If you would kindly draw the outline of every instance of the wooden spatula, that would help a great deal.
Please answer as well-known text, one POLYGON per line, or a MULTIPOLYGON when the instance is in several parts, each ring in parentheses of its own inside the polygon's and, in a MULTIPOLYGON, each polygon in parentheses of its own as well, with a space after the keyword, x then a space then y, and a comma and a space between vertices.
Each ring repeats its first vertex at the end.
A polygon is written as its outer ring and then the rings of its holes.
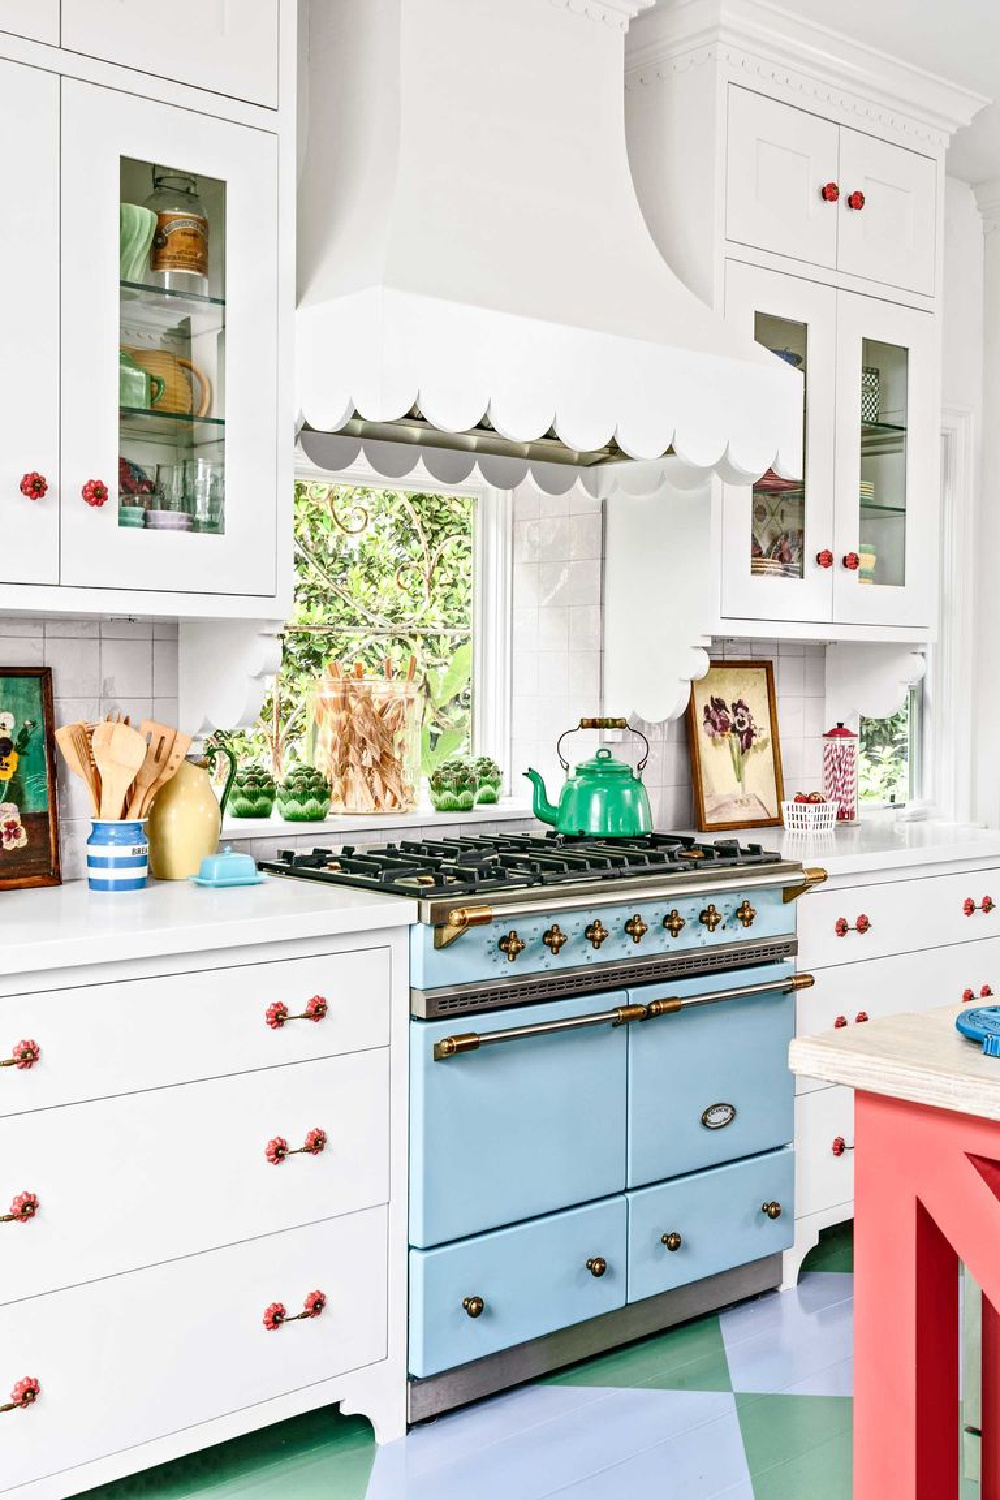
POLYGON ((91 762, 89 742, 85 726, 81 723, 73 723, 56 729, 56 740, 70 770, 82 780, 87 788, 94 817, 99 817, 100 799, 100 791, 96 771, 91 762))
POLYGON ((147 793, 146 808, 150 807, 160 789, 175 775, 183 762, 191 743, 191 737, 177 731, 166 761, 160 774, 147 793))
POLYGON ((166 765, 176 734, 175 729, 150 721, 143 720, 140 731, 147 744, 146 756, 137 776, 130 795, 129 815, 135 818, 145 817, 152 795, 152 791, 166 765))
POLYGON ((92 744, 95 761, 101 775, 100 815, 102 819, 120 820, 129 789, 146 757, 147 745, 141 734, 122 724, 101 723, 95 727, 92 744))

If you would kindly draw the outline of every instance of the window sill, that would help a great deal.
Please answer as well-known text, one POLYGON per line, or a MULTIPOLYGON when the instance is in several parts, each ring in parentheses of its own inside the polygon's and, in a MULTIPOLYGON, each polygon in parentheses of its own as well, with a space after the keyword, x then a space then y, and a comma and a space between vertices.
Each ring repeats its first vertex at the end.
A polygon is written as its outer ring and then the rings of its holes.
POLYGON ((471 812, 438 812, 429 806, 408 814, 388 814, 380 817, 368 815, 332 815, 321 822, 287 822, 275 813, 270 819, 238 819, 226 817, 221 838, 228 843, 263 839, 316 837, 318 841, 324 837, 339 843, 343 834, 375 835, 379 839, 390 839, 398 832, 439 828, 469 827, 472 832, 478 826, 518 820, 531 820, 533 815, 530 804, 513 799, 504 799, 496 804, 475 807, 471 812))

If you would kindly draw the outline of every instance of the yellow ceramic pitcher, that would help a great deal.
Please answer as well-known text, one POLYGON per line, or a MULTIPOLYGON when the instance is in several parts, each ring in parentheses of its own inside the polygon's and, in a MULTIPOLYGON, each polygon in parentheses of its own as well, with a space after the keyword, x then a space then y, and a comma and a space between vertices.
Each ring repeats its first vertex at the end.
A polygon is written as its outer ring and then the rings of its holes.
POLYGON ((207 746, 205 760, 183 762, 175 776, 158 790, 149 814, 147 827, 150 871, 158 880, 183 880, 199 874, 202 859, 215 853, 219 842, 225 805, 235 772, 234 756, 227 745, 213 741, 207 746), (221 800, 216 796, 209 768, 220 751, 231 762, 226 787, 221 800))

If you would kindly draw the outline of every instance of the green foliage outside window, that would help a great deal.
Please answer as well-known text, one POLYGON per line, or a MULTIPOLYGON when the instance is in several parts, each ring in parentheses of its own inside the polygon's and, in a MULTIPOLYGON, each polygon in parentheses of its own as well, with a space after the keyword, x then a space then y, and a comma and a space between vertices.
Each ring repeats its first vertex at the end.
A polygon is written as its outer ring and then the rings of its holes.
POLYGON ((911 705, 909 701, 898 713, 889 718, 881 720, 862 718, 860 722, 859 747, 859 790, 861 799, 905 804, 910 796, 911 772, 911 705))
POLYGON ((299 759, 307 723, 307 695, 328 661, 335 660, 346 670, 359 661, 366 673, 381 676, 388 660, 394 675, 405 675, 412 656, 423 702, 422 772, 427 776, 447 757, 472 750, 473 499, 465 496, 425 494, 297 481, 294 502, 295 605, 285 632, 281 671, 255 731, 237 743, 241 754, 267 765, 280 778, 299 759))

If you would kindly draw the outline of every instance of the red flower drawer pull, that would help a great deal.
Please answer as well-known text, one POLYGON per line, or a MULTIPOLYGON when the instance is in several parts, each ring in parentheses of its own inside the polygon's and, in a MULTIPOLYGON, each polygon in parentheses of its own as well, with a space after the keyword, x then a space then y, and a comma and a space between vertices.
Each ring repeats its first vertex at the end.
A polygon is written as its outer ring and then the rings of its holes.
POLYGON ((860 190, 854 190, 848 196, 846 200, 848 208, 855 211, 860 211, 864 208, 866 200, 864 193, 860 190))
POLYGON ((40 1058, 40 1047, 34 1040, 26 1039, 20 1041, 14 1046, 11 1056, 0 1060, 0 1068, 16 1067, 20 1070, 30 1070, 40 1058))
POLYGON ((13 1222, 26 1223, 35 1217, 39 1209, 39 1201, 37 1196, 33 1193, 27 1191, 18 1195, 13 1199, 8 1213, 0 1216, 0 1224, 13 1222))
POLYGON ((851 925, 845 917, 838 918, 835 924, 835 932, 838 937, 845 937, 848 933, 855 931, 860 935, 864 935, 871 930, 872 925, 870 919, 863 913, 858 915, 855 924, 851 925))
POLYGON ((966 988, 962 996, 963 1002, 968 1003, 977 998, 988 998, 993 996, 992 988, 988 984, 984 984, 978 993, 978 997, 972 988, 966 988))
POLYGON ((11 1392, 11 1398, 9 1403, 0 1405, 0 1413, 5 1413, 17 1410, 26 1410, 39 1399, 41 1389, 39 1381, 32 1377, 25 1377, 17 1382, 11 1392))
POLYGON ((843 1136, 836 1136, 833 1141, 831 1148, 832 1154, 836 1157, 840 1157, 849 1152, 854 1150, 854 1146, 848 1146, 843 1136))
POLYGON ((842 560, 843 567, 850 572, 858 571, 860 566, 860 557, 858 553, 853 551, 845 554, 842 560))
POLYGON ((839 200, 840 194, 840 189, 838 184, 834 181, 830 181, 823 185, 820 190, 822 200, 827 203, 835 203, 839 200))
POLYGON ((280 1136, 269 1140, 266 1149, 266 1158, 271 1164, 280 1165, 291 1155, 302 1154, 319 1155, 325 1150, 328 1140, 326 1132, 318 1127, 308 1133, 302 1146, 291 1150, 286 1139, 280 1136))
POLYGON ((280 1029, 289 1021, 304 1019, 315 1022, 323 1020, 328 1014, 328 1002, 324 996, 316 995, 308 1001, 303 1012, 292 1014, 283 1002, 274 1002, 266 1009, 266 1024, 272 1029, 280 1029))
POLYGON ((269 1331, 276 1331, 288 1323, 301 1320, 309 1320, 319 1317, 324 1311, 327 1305, 327 1295, 319 1290, 309 1293, 305 1298, 302 1312, 289 1317, 283 1303, 275 1302, 266 1307, 263 1317, 264 1327, 269 1331))
POLYGON ((985 914, 989 914, 995 907, 995 903, 990 895, 985 895, 982 900, 978 905, 972 897, 967 897, 963 904, 963 909, 964 913, 967 917, 971 917, 977 910, 981 911, 985 914))
POLYGON ((107 485, 101 479, 90 479, 82 486, 81 496, 85 503, 92 508, 101 508, 108 501, 109 493, 107 485))
POLYGON ((38 500, 44 497, 48 490, 48 482, 44 475, 36 471, 31 471, 23 475, 20 482, 20 492, 27 499, 38 500))
POLYGON ((869 1019, 868 1013, 864 1010, 860 1010, 855 1017, 855 1022, 858 1024, 867 1023, 869 1019))

